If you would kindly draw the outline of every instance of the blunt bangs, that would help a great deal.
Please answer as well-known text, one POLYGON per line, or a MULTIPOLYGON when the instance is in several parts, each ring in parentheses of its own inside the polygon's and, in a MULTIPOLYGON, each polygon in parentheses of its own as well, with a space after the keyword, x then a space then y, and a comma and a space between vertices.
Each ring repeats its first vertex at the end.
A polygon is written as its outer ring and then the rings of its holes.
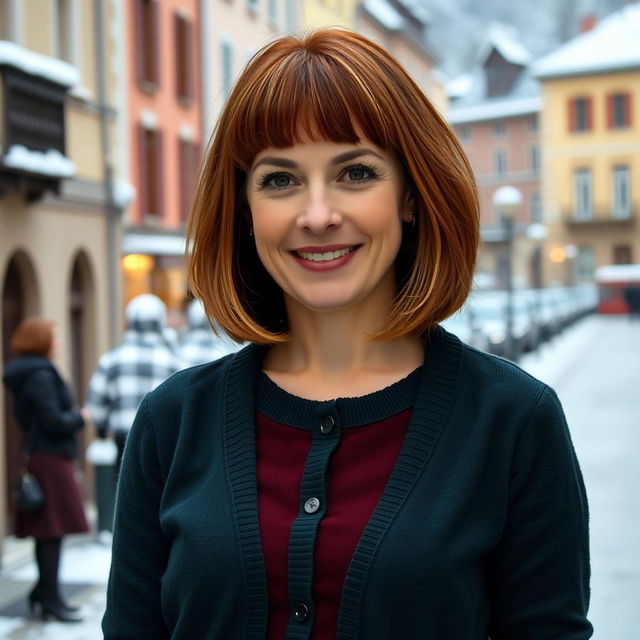
POLYGON ((374 95, 369 87, 376 87, 378 92, 390 87, 381 87, 381 79, 377 67, 355 46, 348 59, 343 48, 331 51, 329 38, 323 38, 321 33, 310 34, 308 41, 286 38, 256 54, 245 70, 248 82, 239 91, 245 94, 229 98, 239 105, 225 129, 234 163, 244 171, 248 171, 255 156, 266 148, 286 148, 301 142, 303 135, 314 141, 328 140, 339 143, 357 143, 359 139, 356 128, 379 147, 386 150, 397 146, 397 142, 388 135, 393 129, 378 95, 374 95))

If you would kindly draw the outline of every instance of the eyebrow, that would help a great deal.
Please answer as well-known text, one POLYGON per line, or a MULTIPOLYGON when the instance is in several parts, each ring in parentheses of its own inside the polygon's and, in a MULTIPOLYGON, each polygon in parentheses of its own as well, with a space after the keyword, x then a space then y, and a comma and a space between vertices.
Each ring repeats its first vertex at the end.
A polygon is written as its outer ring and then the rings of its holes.
MULTIPOLYGON (((383 159, 381 155, 372 149, 366 148, 361 148, 345 152, 334 157, 331 162, 334 165, 336 165, 355 159, 364 155, 373 155, 379 159, 383 159)), ((299 165, 294 161, 286 158, 275 156, 266 156, 257 162, 253 168, 254 172, 260 165, 270 165, 285 168, 295 169, 299 165)))

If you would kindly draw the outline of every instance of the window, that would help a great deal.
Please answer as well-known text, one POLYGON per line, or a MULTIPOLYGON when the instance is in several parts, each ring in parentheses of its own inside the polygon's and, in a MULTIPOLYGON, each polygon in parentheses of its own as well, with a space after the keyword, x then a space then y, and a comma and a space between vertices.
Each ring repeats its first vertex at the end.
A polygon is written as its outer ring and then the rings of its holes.
POLYGON ((595 256, 593 248, 589 246, 583 245, 578 247, 578 250, 576 258, 576 274, 579 281, 592 281, 596 267, 595 256))
POLYGON ((530 218, 532 223, 542 223, 542 205, 541 198, 539 192, 534 192, 531 197, 530 204, 530 218))
POLYGON ((268 5, 268 19, 269 23, 273 26, 277 26, 277 0, 269 0, 268 5))
POLYGON ((498 150, 494 152, 493 162, 494 168, 494 173, 498 175, 504 175, 507 171, 507 163, 506 152, 503 150, 498 150))
POLYGON ((190 103, 194 96, 194 71, 193 48, 194 31, 192 22, 186 17, 178 13, 174 13, 174 20, 175 48, 176 72, 176 95, 179 101, 186 103, 190 103))
POLYGON ((73 63, 73 56, 72 47, 75 40, 75 34, 73 33, 72 12, 72 0, 56 0, 54 7, 55 14, 54 17, 54 27, 55 31, 54 44, 56 57, 68 62, 73 63))
POLYGON ((501 120, 494 122, 493 129, 493 137, 498 138, 503 137, 506 133, 506 123, 501 120))
POLYGON ((613 247, 613 264, 633 264, 633 251, 631 245, 617 245, 613 247))
POLYGON ((144 90, 153 90, 159 85, 160 79, 159 50, 159 8, 157 0, 135 0, 136 48, 136 62, 138 83, 144 90))
POLYGON ((537 133, 539 129, 538 119, 538 115, 534 114, 529 117, 528 122, 528 128, 529 132, 533 133, 537 133))
POLYGON ((529 165, 531 172, 535 174, 539 173, 540 169, 540 151, 538 145, 532 145, 529 150, 529 165))
POLYGON ((163 195, 162 162, 163 140, 162 132, 156 129, 144 127, 141 123, 139 127, 139 155, 140 177, 140 196, 141 218, 143 222, 152 222, 161 216, 163 211, 163 195))
POLYGON ((592 219, 592 178, 590 169, 578 169, 574 175, 574 215, 576 220, 585 221, 592 219))
POLYGON ((200 161, 200 145, 184 138, 179 138, 178 143, 178 153, 180 173, 180 206, 181 220, 184 224, 188 219, 189 211, 191 203, 192 193, 200 161))
POLYGON ((584 132, 592 130, 592 102, 591 98, 580 97, 569 101, 569 130, 572 132, 584 132))
POLYGON ((286 18, 287 30, 290 32, 294 32, 296 28, 296 13, 295 0, 287 0, 286 7, 286 18))
POLYGON ((227 98, 232 88, 233 72, 233 52, 232 43, 227 38, 223 37, 221 45, 222 71, 222 90, 224 98, 227 98))
POLYGON ((609 129, 625 129, 631 127, 631 95, 626 93, 607 95, 607 125, 609 129))
POLYGON ((631 212, 630 185, 630 171, 628 166, 618 166, 613 168, 613 217, 622 219, 630 217, 631 212))

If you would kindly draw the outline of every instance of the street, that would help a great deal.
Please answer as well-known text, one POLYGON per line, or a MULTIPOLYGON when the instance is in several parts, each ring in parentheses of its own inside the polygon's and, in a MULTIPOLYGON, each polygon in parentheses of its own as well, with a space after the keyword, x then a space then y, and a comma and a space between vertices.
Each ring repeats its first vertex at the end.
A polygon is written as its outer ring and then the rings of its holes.
MULTIPOLYGON (((592 565, 592 592, 590 618, 594 625, 596 640, 633 640, 637 637, 636 612, 640 591, 640 505, 638 495, 640 484, 640 467, 636 460, 640 442, 640 321, 632 322, 627 316, 589 316, 534 353, 523 357, 521 366, 554 388, 562 401, 585 479, 590 502, 592 565)), ((109 547, 88 536, 71 539, 63 551, 62 578, 67 596, 73 603, 81 605, 85 620, 78 624, 45 623, 27 616, 25 596, 37 575, 29 554, 0 572, 0 637, 10 640, 92 640, 101 638, 100 621, 104 607, 105 589, 109 560, 109 547)), ((15 541, 11 544, 31 544, 15 541)))

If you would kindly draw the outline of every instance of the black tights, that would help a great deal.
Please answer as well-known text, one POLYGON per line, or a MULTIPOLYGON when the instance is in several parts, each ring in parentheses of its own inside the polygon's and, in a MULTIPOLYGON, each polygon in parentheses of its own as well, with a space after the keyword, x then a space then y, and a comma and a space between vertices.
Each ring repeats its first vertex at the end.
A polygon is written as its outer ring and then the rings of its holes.
POLYGON ((51 603, 60 601, 58 577, 62 538, 52 538, 50 539, 36 539, 35 544, 35 551, 39 574, 39 580, 34 590, 39 593, 43 601, 51 603))

